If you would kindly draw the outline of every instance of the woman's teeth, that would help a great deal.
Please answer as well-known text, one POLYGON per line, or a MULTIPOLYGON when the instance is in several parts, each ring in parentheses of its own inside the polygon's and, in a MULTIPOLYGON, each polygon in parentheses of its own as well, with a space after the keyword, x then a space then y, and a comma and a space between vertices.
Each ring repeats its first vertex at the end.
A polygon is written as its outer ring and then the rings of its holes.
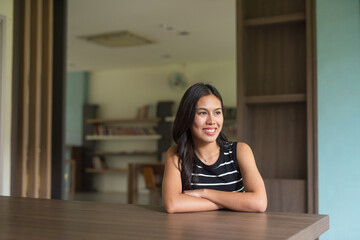
POLYGON ((206 132, 212 133, 215 132, 215 129, 204 129, 205 133, 206 132))

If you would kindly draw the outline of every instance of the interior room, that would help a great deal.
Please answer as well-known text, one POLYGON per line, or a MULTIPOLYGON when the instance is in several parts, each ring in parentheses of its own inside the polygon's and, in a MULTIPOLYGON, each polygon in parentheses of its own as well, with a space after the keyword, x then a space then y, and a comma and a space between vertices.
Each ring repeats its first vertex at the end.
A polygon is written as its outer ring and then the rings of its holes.
MULTIPOLYGON (((84 157, 75 166, 93 172, 77 173, 76 180, 78 188, 73 199, 105 199, 100 196, 111 196, 106 201, 117 201, 121 199, 126 204, 127 182, 127 168, 129 163, 150 163, 163 162, 162 156, 171 144, 171 128, 166 131, 168 142, 164 147, 160 146, 164 140, 140 138, 131 141, 132 136, 123 140, 86 140, 86 134, 93 134, 91 130, 84 134, 83 129, 95 126, 87 126, 82 104, 97 105, 96 112, 86 118, 109 119, 119 119, 119 123, 113 122, 110 126, 127 128, 160 128, 157 122, 147 122, 134 123, 138 118, 152 119, 157 117, 157 104, 170 101, 169 118, 173 117, 183 94, 188 87, 197 82, 213 83, 223 95, 225 108, 236 109, 236 76, 235 1, 199 1, 195 2, 138 1, 110 1, 103 5, 96 1, 69 1, 68 6, 67 59, 66 143, 68 148, 92 145, 89 150, 80 149, 89 152, 103 152, 108 153, 100 156, 84 157), (90 162, 100 157, 106 166, 106 170, 96 170, 90 162), (99 35, 97 41, 87 40, 102 33, 110 45, 101 45, 106 44, 99 35), (141 156, 138 152, 154 153, 141 156), (145 109, 145 116, 141 116, 140 111, 145 109), (113 152, 126 153, 117 155, 113 152), (128 119, 128 123, 120 123, 128 119), (101 4, 102 10, 98 11, 101 4)), ((139 176, 139 190, 146 195, 145 181, 139 176)), ((232 131, 236 128, 234 119, 226 127, 232 131)))
POLYGON ((265 239, 275 235, 279 238, 320 239, 358 239, 356 216, 360 215, 358 185, 360 117, 360 0, 354 0, 143 0, 0 0, 0 206, 0 222, 7 224, 0 234, 0 238, 23 239, 32 231, 34 239, 75 237, 111 239, 120 234, 129 238, 147 237, 157 239, 181 238, 236 239, 241 231, 250 238, 256 236, 265 239), (258 214, 228 211, 208 211, 200 213, 171 214, 164 212, 161 183, 163 178, 165 153, 173 144, 172 128, 181 97, 190 86, 198 82, 213 84, 223 96, 224 130, 230 141, 244 142, 250 146, 266 188, 267 212, 258 214), (230 218, 230 224, 217 232, 215 224, 219 219, 230 218), (189 229, 203 228, 206 223, 209 231, 189 233, 189 229), (245 221, 250 225, 234 229, 245 221))

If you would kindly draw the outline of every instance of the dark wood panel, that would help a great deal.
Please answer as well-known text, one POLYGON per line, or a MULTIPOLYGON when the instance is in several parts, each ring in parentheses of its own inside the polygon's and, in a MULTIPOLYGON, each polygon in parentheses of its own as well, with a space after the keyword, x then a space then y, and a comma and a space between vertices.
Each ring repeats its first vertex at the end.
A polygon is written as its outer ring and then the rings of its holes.
POLYGON ((317 155, 317 108, 316 110, 317 102, 316 60, 316 18, 315 14, 316 12, 315 1, 311 0, 306 0, 306 42, 307 82, 307 133, 308 167, 308 204, 308 213, 318 213, 318 208, 317 204, 318 196, 318 185, 317 178, 318 180, 317 155))
POLYGON ((42 1, 38 0, 33 0, 30 5, 31 10, 30 19, 31 23, 30 36, 30 65, 29 88, 29 117, 28 122, 29 126, 28 139, 28 153, 27 174, 28 178, 27 191, 27 196, 32 197, 39 197, 39 193, 38 190, 40 186, 39 176, 40 162, 40 139, 41 107, 41 72, 42 42, 42 1))
POLYGON ((248 106, 246 137, 245 139, 252 148, 260 171, 263 177, 268 178, 285 178, 306 179, 307 156, 306 149, 306 107, 305 103, 283 103, 281 104, 253 105, 248 106))
POLYGON ((294 22, 305 21, 305 14, 301 12, 302 13, 296 13, 283 15, 279 15, 275 16, 265 17, 250 19, 246 20, 244 24, 247 27, 251 27, 265 25, 280 24, 294 22))
POLYGON ((299 207, 274 208, 283 211, 295 210, 312 213, 316 212, 317 205, 316 150, 316 103, 315 43, 315 1, 309 0, 242 0, 237 2, 237 31, 238 63, 238 116, 237 123, 239 130, 239 138, 249 143, 253 149, 255 157, 261 173, 265 178, 286 179, 297 179, 304 182, 294 185, 277 182, 269 185, 270 202, 288 201, 287 195, 300 196, 301 203, 294 204, 299 207))
POLYGON ((281 103, 300 102, 305 102, 306 98, 305 94, 284 94, 280 95, 272 95, 258 96, 254 96, 246 97, 245 100, 247 104, 260 104, 277 103, 281 103))
POLYGON ((12 195, 19 196, 26 196, 27 176, 27 160, 28 152, 27 143, 29 128, 28 122, 29 114, 29 87, 28 80, 30 65, 30 2, 26 1, 16 0, 14 3, 14 53, 13 72, 14 76, 13 89, 13 118, 12 137, 14 139, 12 146, 12 195))
POLYGON ((65 138, 65 90, 66 68, 66 41, 67 33, 66 29, 67 9, 67 0, 53 0, 53 18, 53 34, 53 87, 52 104, 53 102, 52 123, 52 150, 51 173, 51 198, 60 199, 62 198, 64 190, 63 186, 64 184, 64 154, 65 144, 64 146, 65 138))
POLYGON ((237 55, 236 61, 237 75, 237 91, 236 102, 237 108, 236 115, 237 123, 236 121, 237 127, 237 138, 240 139, 244 134, 244 130, 247 123, 243 120, 247 118, 246 117, 245 98, 244 83, 244 70, 245 66, 244 65, 244 61, 246 61, 244 51, 244 26, 243 28, 244 20, 244 14, 243 1, 236 1, 236 27, 237 25, 236 34, 237 36, 236 41, 237 47, 236 51, 237 55))
POLYGON ((245 19, 254 18, 264 17, 276 15, 281 15, 301 12, 305 12, 305 4, 303 0, 244 0, 244 7, 246 10, 245 15, 245 19))
POLYGON ((246 31, 246 35, 245 39, 246 43, 245 54, 246 61, 244 61, 245 66, 244 70, 245 90, 245 96, 277 94, 283 94, 306 93, 306 76, 305 23, 294 23, 285 25, 279 25, 250 28, 246 31))
POLYGON ((307 197, 306 182, 305 180, 281 179, 264 179, 265 184, 267 192, 268 202, 268 207, 267 211, 272 211, 295 212, 307 212, 307 197))
POLYGON ((52 64, 53 54, 52 56, 53 48, 53 0, 43 0, 42 26, 43 30, 42 39, 42 55, 41 90, 41 132, 40 143, 41 147, 40 158, 40 181, 39 198, 51 198, 51 138, 52 133, 51 129, 52 119, 51 120, 52 112, 52 64))

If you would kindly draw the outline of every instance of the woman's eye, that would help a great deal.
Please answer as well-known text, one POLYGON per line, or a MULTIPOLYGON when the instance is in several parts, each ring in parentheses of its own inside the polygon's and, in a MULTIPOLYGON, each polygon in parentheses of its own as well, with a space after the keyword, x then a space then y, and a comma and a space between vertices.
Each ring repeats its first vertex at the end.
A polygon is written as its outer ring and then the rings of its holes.
POLYGON ((207 113, 205 112, 200 112, 197 114, 201 115, 205 115, 207 113))
POLYGON ((215 115, 221 115, 221 111, 217 111, 216 113, 215 111, 215 115))

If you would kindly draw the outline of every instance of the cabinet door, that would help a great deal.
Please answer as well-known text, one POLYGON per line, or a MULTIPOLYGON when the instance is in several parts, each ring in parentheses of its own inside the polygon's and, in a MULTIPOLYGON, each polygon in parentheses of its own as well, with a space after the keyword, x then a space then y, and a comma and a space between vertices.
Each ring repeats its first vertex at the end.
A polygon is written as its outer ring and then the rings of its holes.
POLYGON ((268 210, 275 211, 304 212, 316 212, 315 206, 316 201, 314 191, 316 187, 314 168, 313 146, 314 130, 313 108, 312 49, 313 44, 311 34, 312 22, 311 11, 312 7, 309 0, 244 0, 237 1, 237 5, 238 89, 238 138, 247 143, 252 147, 260 172, 265 180, 268 196, 268 210))

